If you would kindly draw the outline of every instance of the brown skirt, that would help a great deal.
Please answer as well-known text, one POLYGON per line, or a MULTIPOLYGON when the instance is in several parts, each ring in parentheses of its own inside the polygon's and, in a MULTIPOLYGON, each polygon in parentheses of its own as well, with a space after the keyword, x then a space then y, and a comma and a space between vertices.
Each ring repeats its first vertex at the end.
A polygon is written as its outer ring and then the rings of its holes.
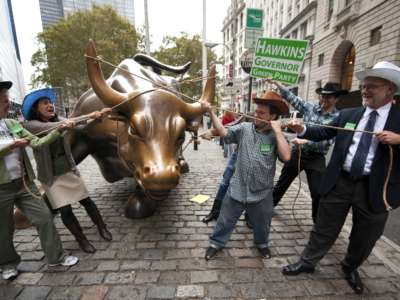
POLYGON ((53 209, 56 209, 68 205, 73 204, 90 196, 89 195, 88 191, 83 181, 79 176, 72 172, 69 172, 60 176, 56 176, 52 185, 50 186, 43 183, 42 185, 53 209))

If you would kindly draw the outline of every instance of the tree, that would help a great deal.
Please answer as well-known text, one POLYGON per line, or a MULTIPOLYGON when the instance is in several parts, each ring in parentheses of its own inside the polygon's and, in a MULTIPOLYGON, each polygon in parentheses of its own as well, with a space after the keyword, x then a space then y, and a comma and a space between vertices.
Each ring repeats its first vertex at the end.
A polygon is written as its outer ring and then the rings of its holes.
MULTIPOLYGON (((112 7, 108 6, 94 6, 91 10, 82 11, 72 14, 67 18, 48 28, 38 35, 38 40, 41 46, 39 50, 32 55, 31 63, 35 68, 35 72, 32 79, 32 86, 36 87, 43 84, 55 87, 62 87, 64 91, 64 95, 72 102, 76 101, 82 93, 90 87, 90 84, 87 76, 85 59, 84 55, 89 39, 94 39, 98 52, 107 60, 116 64, 126 58, 134 56, 142 46, 142 37, 128 21, 118 15, 112 7)), ((106 77, 112 72, 113 68, 103 64, 103 70, 106 77)))
MULTIPOLYGON (((202 76, 202 45, 199 35, 190 36, 183 31, 179 37, 168 36, 164 37, 162 46, 156 51, 153 54, 158 60, 164 63, 172 65, 183 65, 189 61, 193 62, 187 74, 189 76, 185 80, 197 78, 202 76)), ((193 98, 199 98, 202 93, 202 82, 200 79, 199 81, 183 83, 181 87, 183 93, 193 98)), ((213 51, 207 48, 207 68, 209 69, 211 65, 216 63, 217 59, 213 51)))

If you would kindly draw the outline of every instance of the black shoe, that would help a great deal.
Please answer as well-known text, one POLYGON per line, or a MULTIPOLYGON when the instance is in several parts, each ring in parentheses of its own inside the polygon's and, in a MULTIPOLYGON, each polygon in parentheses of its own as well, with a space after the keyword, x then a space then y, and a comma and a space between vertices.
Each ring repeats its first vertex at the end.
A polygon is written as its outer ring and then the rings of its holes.
POLYGON ((260 253, 263 258, 271 258, 271 253, 268 247, 263 247, 265 248, 257 248, 259 253, 260 253))
POLYGON ((202 222, 207 224, 209 222, 213 220, 219 219, 218 218, 219 214, 219 211, 213 210, 211 210, 209 214, 202 219, 202 222))
POLYGON ((214 199, 213 205, 211 210, 209 214, 202 219, 202 222, 207 224, 209 222, 213 220, 214 220, 218 219, 220 212, 221 205, 221 201, 216 198, 217 199, 214 199))
POLYGON ((299 275, 301 273, 312 273, 315 271, 315 267, 304 264, 300 259, 298 262, 285 266, 282 270, 282 272, 284 275, 293 276, 299 275))
POLYGON ((221 249, 218 249, 214 247, 208 247, 207 251, 206 249, 205 259, 208 260, 212 259, 221 249))
POLYGON ((249 219, 249 217, 246 211, 245 216, 244 214, 246 224, 249 229, 253 229, 253 227, 249 219))
POLYGON ((342 271, 344 272, 346 281, 347 281, 350 286, 354 291, 357 294, 362 294, 363 292, 364 287, 358 272, 357 269, 352 270, 348 270, 345 266, 342 265, 342 271))

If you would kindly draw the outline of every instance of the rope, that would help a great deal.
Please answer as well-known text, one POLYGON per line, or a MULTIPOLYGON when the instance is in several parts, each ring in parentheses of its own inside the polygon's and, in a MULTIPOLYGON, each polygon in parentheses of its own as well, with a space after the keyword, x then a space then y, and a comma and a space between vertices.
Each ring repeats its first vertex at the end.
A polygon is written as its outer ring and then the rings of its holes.
POLYGON ((389 144, 388 143, 389 151, 389 163, 387 175, 385 179, 383 190, 383 199, 385 207, 387 211, 391 211, 393 209, 388 202, 387 197, 387 189, 391 172, 392 172, 393 162, 393 146, 389 144))
POLYGON ((301 169, 301 154, 302 154, 301 150, 301 146, 302 145, 298 144, 298 156, 297 165, 298 175, 297 173, 298 181, 298 189, 296 195, 293 200, 291 209, 292 215, 292 217, 295 221, 298 226, 300 226, 300 225, 296 217, 295 218, 294 208, 299 196, 301 190, 302 184, 301 175, 300 177, 301 169))

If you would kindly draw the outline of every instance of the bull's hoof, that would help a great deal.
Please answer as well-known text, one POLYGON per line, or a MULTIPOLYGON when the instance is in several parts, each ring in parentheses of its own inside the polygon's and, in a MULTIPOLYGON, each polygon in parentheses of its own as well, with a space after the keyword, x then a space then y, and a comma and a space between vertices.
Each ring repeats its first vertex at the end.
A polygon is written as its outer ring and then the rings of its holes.
POLYGON ((127 206, 126 204, 125 211, 125 215, 127 218, 134 219, 149 217, 149 216, 153 215, 156 209, 156 201, 152 199, 146 198, 143 194, 139 194, 131 195, 128 199, 127 206))
POLYGON ((185 159, 183 159, 179 160, 180 171, 182 175, 183 174, 184 174, 189 172, 189 166, 185 159))
POLYGON ((14 219, 15 227, 18 229, 25 229, 31 227, 32 225, 31 223, 25 215, 17 208, 16 208, 14 212, 14 219))

